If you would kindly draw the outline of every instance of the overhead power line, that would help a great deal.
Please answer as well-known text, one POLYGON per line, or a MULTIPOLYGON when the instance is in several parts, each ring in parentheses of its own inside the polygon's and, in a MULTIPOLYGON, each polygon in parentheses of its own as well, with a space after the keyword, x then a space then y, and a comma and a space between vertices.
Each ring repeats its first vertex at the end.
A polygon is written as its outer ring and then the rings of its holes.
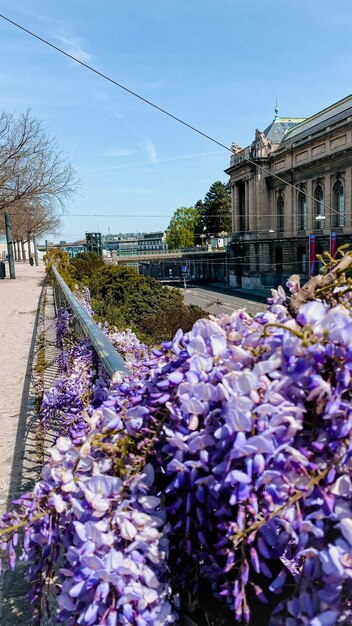
MULTIPOLYGON (((123 90, 141 101, 186 127, 233 154, 233 150, 229 147, 177 116, 144 97, 100 71, 59 47, 48 40, 4 15, 0 13, 0 18, 24 32, 87 69, 117 87, 123 90)), ((274 178, 297 191, 302 192, 306 197, 315 201, 314 196, 282 178, 244 155, 240 154, 241 158, 246 162, 258 168, 263 172, 268 174, 274 178)), ((321 204, 332 212, 337 214, 340 212, 321 201, 321 204)), ((349 220, 352 224, 352 218, 345 216, 349 220)))
POLYGON ((209 140, 232 153, 232 149, 215 139, 173 114, 149 100, 95 68, 57 46, 46 39, 2 14, 0 14, 0 18, 6 21, 60 53, 81 65, 87 69, 138 99, 185 126, 209 140))
MULTIPOLYGON (((67 217, 93 217, 100 218, 98 217, 111 218, 139 218, 143 217, 156 218, 171 219, 174 215, 150 214, 105 214, 101 213, 97 214, 76 214, 68 212, 67 217)), ((256 213, 250 216, 255 218, 270 217, 276 217, 278 213, 264 213, 256 214, 256 213)), ((208 219, 208 217, 227 217, 227 214, 210 214, 206 213, 205 215, 208 219)), ((316 221, 322 221, 331 214, 328 213, 321 216, 315 216, 315 219, 320 218, 316 221)), ((312 215, 312 211, 308 211, 306 215, 312 215)), ((253 229, 248 229, 242 232, 247 232, 253 229)), ((240 230, 235 232, 241 232, 240 230)))

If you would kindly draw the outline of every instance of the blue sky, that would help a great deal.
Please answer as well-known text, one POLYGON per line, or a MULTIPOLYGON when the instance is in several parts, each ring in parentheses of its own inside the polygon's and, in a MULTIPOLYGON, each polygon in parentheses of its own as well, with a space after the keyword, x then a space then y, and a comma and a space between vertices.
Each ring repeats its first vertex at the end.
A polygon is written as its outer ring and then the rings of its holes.
MULTIPOLYGON (((229 146, 233 140, 244 146, 251 142, 256 128, 264 129, 273 119, 276 96, 281 116, 307 117, 351 93, 352 46, 351 29, 352 7, 350 0, 153 0, 62 0, 56 2, 45 0, 0 0, 0 12, 40 35, 229 146)), ((86 230, 99 230, 104 233, 147 231, 166 228, 176 207, 192 205, 204 196, 214 180, 228 180, 223 170, 229 165, 229 153, 106 82, 0 19, 0 108, 20 112, 30 109, 33 116, 42 120, 49 134, 55 136, 63 157, 72 162, 80 182, 79 191, 68 205, 61 232, 55 239, 72 240, 83 237, 86 230)))

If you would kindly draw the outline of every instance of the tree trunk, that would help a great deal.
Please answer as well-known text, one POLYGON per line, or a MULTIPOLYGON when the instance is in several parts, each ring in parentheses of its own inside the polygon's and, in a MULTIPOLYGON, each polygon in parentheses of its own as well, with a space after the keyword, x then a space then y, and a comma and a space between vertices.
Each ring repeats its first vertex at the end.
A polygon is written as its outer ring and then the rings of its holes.
POLYGON ((30 259, 31 255, 31 247, 30 236, 28 235, 27 245, 28 253, 28 259, 30 259))
POLYGON ((37 245, 36 237, 34 235, 33 237, 33 243, 34 251, 35 265, 38 266, 39 266, 38 252, 37 245))
POLYGON ((15 241, 13 246, 14 252, 14 259, 15 261, 19 260, 17 258, 17 242, 15 241))
POLYGON ((23 240, 21 240, 22 256, 22 261, 25 262, 26 262, 26 257, 25 246, 23 240))
POLYGON ((17 246, 17 253, 18 261, 21 261, 21 255, 20 242, 18 241, 16 242, 17 246))

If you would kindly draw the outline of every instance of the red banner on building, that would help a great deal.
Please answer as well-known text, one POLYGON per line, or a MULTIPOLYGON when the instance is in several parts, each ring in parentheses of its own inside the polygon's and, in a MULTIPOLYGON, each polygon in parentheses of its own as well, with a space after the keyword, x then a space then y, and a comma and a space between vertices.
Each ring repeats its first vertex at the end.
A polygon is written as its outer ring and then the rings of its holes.
POLYGON ((330 254, 333 258, 335 256, 337 248, 337 238, 336 231, 331 231, 330 238, 330 254))
POLYGON ((315 274, 316 256, 316 244, 315 235, 310 233, 309 238, 309 273, 311 276, 315 274))

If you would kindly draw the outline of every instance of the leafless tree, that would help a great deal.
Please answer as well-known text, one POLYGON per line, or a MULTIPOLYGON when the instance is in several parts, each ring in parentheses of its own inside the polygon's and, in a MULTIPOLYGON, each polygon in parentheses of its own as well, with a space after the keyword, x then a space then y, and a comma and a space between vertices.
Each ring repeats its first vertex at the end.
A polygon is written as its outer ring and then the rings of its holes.
POLYGON ((22 254, 25 259, 24 244, 28 242, 28 258, 31 254, 30 247, 30 242, 33 237, 37 237, 43 235, 48 232, 53 233, 58 231, 61 221, 60 217, 55 209, 50 205, 33 201, 26 201, 22 200, 16 202, 9 210, 11 216, 13 241, 21 243, 22 254))
POLYGON ((53 209, 63 208, 65 201, 71 197, 77 185, 72 166, 63 161, 57 148, 56 142, 46 134, 40 122, 32 118, 28 112, 18 117, 3 111, 0 115, 0 211, 9 210, 10 207, 15 208, 16 204, 25 203, 26 207, 44 205, 53 209))

